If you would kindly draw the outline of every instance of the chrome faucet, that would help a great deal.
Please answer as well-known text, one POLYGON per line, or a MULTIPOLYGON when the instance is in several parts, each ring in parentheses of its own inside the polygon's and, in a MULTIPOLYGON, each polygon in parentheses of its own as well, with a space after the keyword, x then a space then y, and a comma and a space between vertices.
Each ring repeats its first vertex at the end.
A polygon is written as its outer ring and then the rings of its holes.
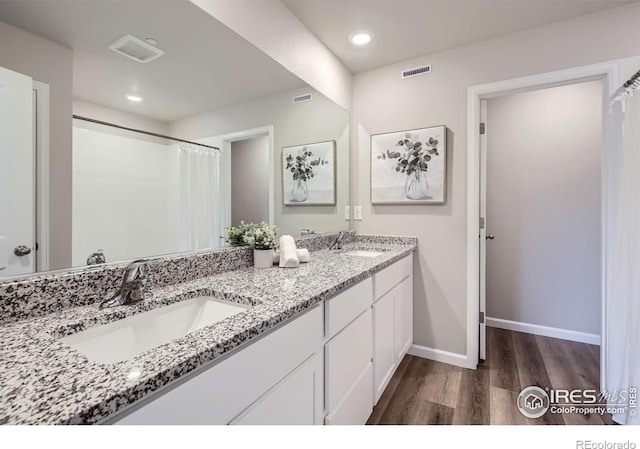
POLYGON ((149 262, 158 259, 138 259, 128 264, 125 270, 124 278, 118 293, 100 304, 100 309, 109 308, 124 305, 134 304, 140 301, 151 297, 152 293, 147 286, 148 281, 142 268, 149 262))
POLYGON ((98 249, 97 251, 89 255, 89 256, 86 261, 87 265, 99 264, 103 264, 106 263, 106 260, 103 249, 98 249))
POLYGON ((345 236, 345 232, 343 231, 339 231, 336 235, 335 239, 333 243, 330 247, 329 249, 331 250, 335 249, 339 250, 342 248, 343 240, 345 236))

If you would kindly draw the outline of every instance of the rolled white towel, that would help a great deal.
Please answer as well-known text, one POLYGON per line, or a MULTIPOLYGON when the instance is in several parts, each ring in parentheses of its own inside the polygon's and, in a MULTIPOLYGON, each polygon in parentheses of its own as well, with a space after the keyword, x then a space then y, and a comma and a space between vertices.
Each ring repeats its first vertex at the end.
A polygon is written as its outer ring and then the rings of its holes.
POLYGON ((301 263, 305 263, 309 262, 310 255, 308 249, 304 248, 300 249, 297 249, 297 255, 300 262, 301 263))
MULTIPOLYGON (((297 249, 296 252, 300 263, 308 263, 310 258, 310 254, 308 250, 309 249, 303 248, 301 249, 297 249)), ((280 255, 278 251, 274 251, 273 260, 274 264, 279 264, 280 259, 280 255)))
POLYGON ((294 238, 289 235, 285 235, 280 237, 279 242, 280 256, 279 267, 294 268, 299 266, 300 262, 297 255, 297 250, 294 238))

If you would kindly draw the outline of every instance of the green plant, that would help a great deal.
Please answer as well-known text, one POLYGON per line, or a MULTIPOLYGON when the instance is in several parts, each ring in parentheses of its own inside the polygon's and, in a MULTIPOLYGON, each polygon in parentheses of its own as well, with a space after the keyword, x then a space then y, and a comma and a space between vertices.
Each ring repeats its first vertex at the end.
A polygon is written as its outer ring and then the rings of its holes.
POLYGON ((250 223, 244 235, 244 243, 254 249, 263 250, 273 249, 275 246, 275 237, 278 229, 275 226, 271 227, 264 221, 259 224, 250 223))
POLYGON ((406 133, 404 138, 397 142, 396 147, 404 147, 399 151, 388 150, 377 156, 377 159, 398 159, 395 170, 408 175, 418 172, 426 172, 428 168, 428 164, 431 160, 433 156, 439 156, 437 147, 439 142, 438 139, 431 137, 423 143, 419 141, 419 135, 413 135, 410 133, 406 133))
POLYGON ((309 160, 313 154, 311 151, 307 150, 307 146, 301 149, 302 154, 294 157, 291 153, 286 156, 286 163, 287 161, 286 169, 292 173, 293 179, 294 181, 299 179, 305 181, 306 181, 314 177, 313 167, 321 166, 330 163, 324 159, 319 157, 313 160, 309 160))
POLYGON ((251 226, 243 221, 241 221, 239 227, 230 227, 225 229, 226 234, 225 241, 233 246, 239 246, 246 245, 245 240, 245 235, 251 226))

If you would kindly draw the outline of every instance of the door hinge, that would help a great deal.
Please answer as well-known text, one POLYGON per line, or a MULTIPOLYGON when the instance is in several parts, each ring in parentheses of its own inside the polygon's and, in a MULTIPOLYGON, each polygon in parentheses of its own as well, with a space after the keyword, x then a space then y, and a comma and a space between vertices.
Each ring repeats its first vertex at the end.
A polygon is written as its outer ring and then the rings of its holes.
POLYGON ((479 320, 480 324, 484 324, 485 322, 485 314, 484 312, 480 312, 479 316, 479 320))
POLYGON ((480 220, 480 229, 484 229, 485 227, 485 218, 481 217, 480 220))
POLYGON ((486 130, 486 123, 482 122, 481 124, 480 122, 479 131, 480 135, 484 135, 486 130))

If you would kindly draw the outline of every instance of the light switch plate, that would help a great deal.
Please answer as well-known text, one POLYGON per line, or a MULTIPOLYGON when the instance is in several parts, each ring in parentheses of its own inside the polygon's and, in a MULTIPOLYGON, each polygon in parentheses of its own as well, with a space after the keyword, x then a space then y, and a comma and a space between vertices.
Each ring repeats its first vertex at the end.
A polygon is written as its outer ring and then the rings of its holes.
POLYGON ((362 206, 354 206, 354 220, 362 220, 362 206))
POLYGON ((345 206, 344 213, 344 218, 345 220, 349 220, 351 219, 350 206, 345 206))

